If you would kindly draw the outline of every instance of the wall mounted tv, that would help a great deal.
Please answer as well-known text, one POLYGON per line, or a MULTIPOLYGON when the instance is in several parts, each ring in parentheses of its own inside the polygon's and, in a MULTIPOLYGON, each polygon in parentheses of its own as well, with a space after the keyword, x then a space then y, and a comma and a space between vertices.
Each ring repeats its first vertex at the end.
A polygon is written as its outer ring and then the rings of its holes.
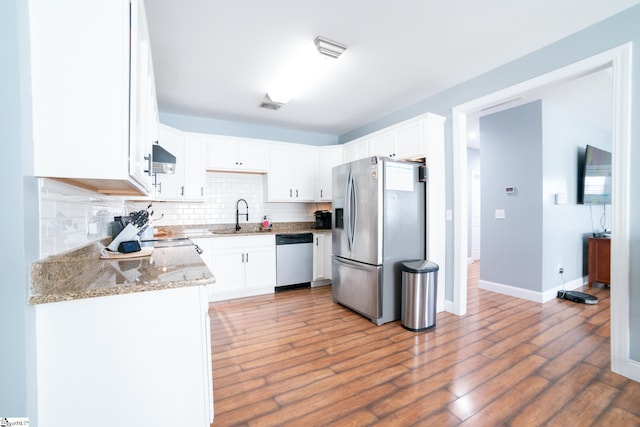
POLYGON ((587 144, 584 158, 581 193, 582 197, 581 200, 583 204, 611 204, 612 157, 610 152, 588 145, 587 144))

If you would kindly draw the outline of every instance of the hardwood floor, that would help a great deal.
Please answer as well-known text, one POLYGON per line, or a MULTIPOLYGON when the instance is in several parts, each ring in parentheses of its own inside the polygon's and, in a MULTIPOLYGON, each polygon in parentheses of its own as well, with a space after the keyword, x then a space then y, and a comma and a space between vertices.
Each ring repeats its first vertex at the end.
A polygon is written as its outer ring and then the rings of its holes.
POLYGON ((332 302, 330 287, 295 290, 271 295, 210 303, 215 409, 214 426, 430 426, 640 426, 640 384, 610 372, 609 315, 609 288, 596 287, 585 291, 599 297, 598 305, 585 305, 559 300, 539 304, 478 289, 478 265, 469 268, 468 315, 460 317, 446 313, 438 313, 435 328, 428 332, 413 333, 402 328, 399 321, 377 326, 360 315, 332 302))

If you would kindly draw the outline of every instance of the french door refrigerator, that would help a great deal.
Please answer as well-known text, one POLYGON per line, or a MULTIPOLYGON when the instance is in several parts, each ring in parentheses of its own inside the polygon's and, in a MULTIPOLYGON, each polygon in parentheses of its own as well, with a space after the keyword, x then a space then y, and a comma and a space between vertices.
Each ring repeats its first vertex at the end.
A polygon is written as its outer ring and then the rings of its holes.
POLYGON ((332 171, 333 211, 332 248, 332 288, 333 300, 365 316, 378 325, 400 319, 401 289, 401 262, 425 258, 426 227, 425 184, 423 177, 427 174, 422 163, 399 161, 375 156, 334 167, 332 171))

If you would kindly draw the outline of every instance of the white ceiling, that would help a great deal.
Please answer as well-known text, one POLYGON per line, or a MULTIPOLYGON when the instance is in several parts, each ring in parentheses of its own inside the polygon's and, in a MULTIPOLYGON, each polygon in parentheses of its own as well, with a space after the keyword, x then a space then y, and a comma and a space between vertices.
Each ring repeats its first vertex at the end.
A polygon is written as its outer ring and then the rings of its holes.
POLYGON ((640 2, 636 0, 546 0, 525 1, 501 0, 394 0, 326 0, 322 1, 286 0, 147 0, 146 4, 160 111, 228 120, 334 135, 340 135, 547 45, 640 2), (319 35, 347 44, 348 48, 334 68, 312 87, 277 111, 258 108, 272 80, 300 41, 312 40, 319 35))

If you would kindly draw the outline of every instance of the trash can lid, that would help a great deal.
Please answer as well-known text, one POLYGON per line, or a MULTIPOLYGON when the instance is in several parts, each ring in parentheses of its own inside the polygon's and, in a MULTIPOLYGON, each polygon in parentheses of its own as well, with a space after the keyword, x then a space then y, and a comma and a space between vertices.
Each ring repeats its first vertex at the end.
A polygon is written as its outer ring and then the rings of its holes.
POLYGON ((417 260, 413 261, 402 262, 402 271, 406 272, 415 273, 425 273, 434 272, 439 270, 439 266, 435 263, 427 260, 417 260))

